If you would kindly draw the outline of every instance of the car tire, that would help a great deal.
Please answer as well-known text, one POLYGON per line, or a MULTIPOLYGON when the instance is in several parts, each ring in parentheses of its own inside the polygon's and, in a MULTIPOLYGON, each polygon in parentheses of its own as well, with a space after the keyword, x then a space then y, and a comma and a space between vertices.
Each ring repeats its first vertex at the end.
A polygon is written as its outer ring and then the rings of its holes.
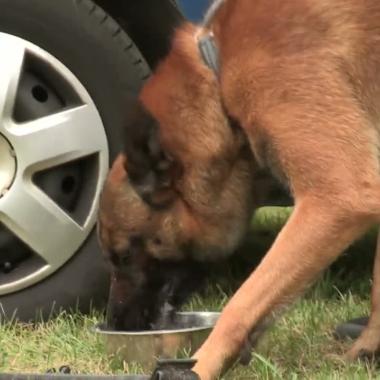
MULTIPOLYGON (((133 100, 145 78, 149 75, 149 68, 137 48, 126 34, 114 20, 92 1, 87 0, 0 0, 0 32, 16 36, 28 41, 51 54, 73 73, 87 91, 96 106, 106 132, 110 160, 112 160, 120 149, 121 131, 126 110, 133 100)), ((75 309, 86 313, 91 306, 100 307, 104 305, 108 290, 108 278, 97 241, 95 227, 77 251, 66 263, 48 277, 33 285, 18 291, 0 295, 0 319, 16 318, 23 321, 28 321, 51 316, 54 311, 75 309)))

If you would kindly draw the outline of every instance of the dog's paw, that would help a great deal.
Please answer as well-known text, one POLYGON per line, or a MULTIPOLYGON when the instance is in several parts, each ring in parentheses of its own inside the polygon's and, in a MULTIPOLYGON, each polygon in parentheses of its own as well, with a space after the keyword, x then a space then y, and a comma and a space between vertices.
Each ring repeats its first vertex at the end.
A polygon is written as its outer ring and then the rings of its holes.
POLYGON ((344 356, 345 360, 349 362, 357 361, 358 360, 368 362, 379 361, 380 357, 380 356, 378 351, 373 351, 369 349, 363 348, 359 349, 354 349, 356 350, 350 349, 344 356))
POLYGON ((363 342, 360 338, 351 348, 344 356, 345 359, 350 362, 358 360, 367 361, 379 361, 380 357, 379 345, 374 341, 363 342))

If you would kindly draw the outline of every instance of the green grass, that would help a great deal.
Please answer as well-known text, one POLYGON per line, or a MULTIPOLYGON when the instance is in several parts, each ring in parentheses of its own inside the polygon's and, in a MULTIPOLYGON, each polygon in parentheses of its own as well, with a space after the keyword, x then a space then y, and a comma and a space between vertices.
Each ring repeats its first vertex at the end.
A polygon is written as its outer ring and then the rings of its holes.
MULTIPOLYGON (((370 271, 371 254, 374 248, 374 240, 370 236, 357 244, 325 274, 323 278, 284 314, 278 318, 273 327, 268 330, 253 356, 253 360, 248 367, 236 366, 226 375, 225 379, 372 379, 380 378, 380 370, 373 365, 361 363, 349 364, 342 362, 341 355, 349 346, 349 342, 341 343, 334 340, 331 333, 335 325, 347 319, 367 314, 369 309, 370 271)), ((94 311, 88 316, 64 313, 49 322, 32 325, 12 323, 0 326, 0 372, 43 372, 52 367, 58 367, 64 364, 70 365, 75 373, 112 374, 120 374, 126 371, 136 372, 136 368, 129 368, 127 364, 115 358, 107 356, 104 344, 91 330, 96 323, 102 319, 102 314, 94 311)), ((277 218, 261 216, 260 222, 253 223, 255 237, 228 266, 221 266, 203 295, 194 297, 185 308, 199 310, 220 310, 227 301, 229 296, 255 264, 256 260, 268 247, 287 213, 277 218), (270 228, 266 225, 270 218, 270 228)))

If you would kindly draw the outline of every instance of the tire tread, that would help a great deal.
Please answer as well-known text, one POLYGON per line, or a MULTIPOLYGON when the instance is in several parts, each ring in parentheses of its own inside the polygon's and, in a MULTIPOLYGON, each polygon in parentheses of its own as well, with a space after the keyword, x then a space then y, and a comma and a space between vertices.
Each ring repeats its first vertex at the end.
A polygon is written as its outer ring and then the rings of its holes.
POLYGON ((126 47, 121 51, 128 52, 129 56, 133 55, 132 61, 135 66, 139 69, 141 79, 145 80, 149 77, 150 73, 150 69, 148 65, 145 61, 141 59, 141 55, 138 48, 132 40, 124 31, 118 23, 99 6, 92 1, 94 0, 76 0, 78 5, 80 5, 90 9, 90 12, 87 12, 89 17, 93 17, 97 18, 100 26, 105 30, 102 31, 109 34, 113 39, 116 45, 120 47, 126 47))

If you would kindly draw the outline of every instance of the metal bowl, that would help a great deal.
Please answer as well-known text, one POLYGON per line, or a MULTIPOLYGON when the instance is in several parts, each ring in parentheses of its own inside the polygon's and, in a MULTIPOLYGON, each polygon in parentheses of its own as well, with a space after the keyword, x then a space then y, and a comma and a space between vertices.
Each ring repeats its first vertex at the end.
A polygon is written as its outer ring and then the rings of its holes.
POLYGON ((181 312, 176 314, 175 319, 175 328, 168 330, 157 330, 136 332, 120 331, 114 331, 106 328, 105 325, 98 325, 95 330, 105 341, 108 354, 117 356, 129 364, 138 364, 143 370, 150 371, 154 368, 158 358, 175 358, 184 354, 191 355, 199 348, 206 339, 210 333, 221 313, 213 312, 181 312))

